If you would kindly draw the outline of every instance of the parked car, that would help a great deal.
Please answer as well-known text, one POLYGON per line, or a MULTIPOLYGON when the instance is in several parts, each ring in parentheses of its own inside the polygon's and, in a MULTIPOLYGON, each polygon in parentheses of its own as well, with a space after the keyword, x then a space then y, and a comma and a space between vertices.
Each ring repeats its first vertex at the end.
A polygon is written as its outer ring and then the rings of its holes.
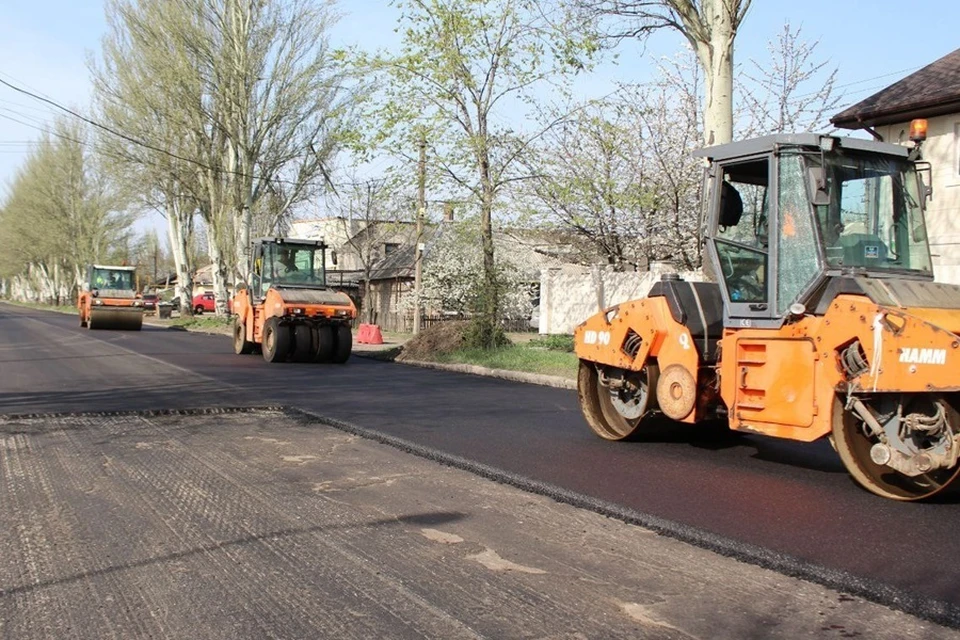
MULTIPOLYGON (((193 299, 193 309, 195 314, 199 315, 205 312, 215 312, 215 298, 213 293, 208 292, 195 295, 193 299)), ((230 300, 228 299, 228 311, 230 313, 232 305, 230 300)))
POLYGON ((157 294, 150 293, 142 294, 142 302, 143 308, 145 312, 156 312, 159 299, 157 294))

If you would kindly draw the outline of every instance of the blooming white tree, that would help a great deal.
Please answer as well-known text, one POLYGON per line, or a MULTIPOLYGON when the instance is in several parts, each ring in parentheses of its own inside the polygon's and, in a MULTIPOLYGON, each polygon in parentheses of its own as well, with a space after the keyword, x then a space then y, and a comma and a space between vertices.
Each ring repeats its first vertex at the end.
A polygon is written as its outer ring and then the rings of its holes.
MULTIPOLYGON (((477 311, 487 287, 479 225, 469 220, 454 223, 444 222, 428 244, 425 255, 421 292, 422 306, 442 312, 468 316, 477 311)), ((501 255, 497 259, 494 272, 501 291, 501 317, 506 320, 530 319, 532 312, 531 286, 539 277, 539 270, 531 265, 524 265, 501 255)), ((413 310, 414 298, 411 292, 402 298, 398 310, 407 311, 413 310)), ((495 242, 503 237, 503 233, 495 230, 495 242)))
POLYGON ((584 249, 579 258, 586 264, 601 262, 619 270, 644 269, 651 261, 670 260, 687 269, 699 265, 697 234, 700 167, 690 155, 702 142, 699 113, 700 75, 696 62, 688 55, 663 63, 659 69, 661 79, 650 85, 624 86, 613 95, 573 111, 564 123, 545 135, 524 200, 537 222, 578 236, 584 249))
POLYGON ((843 95, 836 92, 836 79, 838 68, 829 66, 829 61, 816 59, 816 52, 820 40, 809 41, 802 38, 802 27, 793 28, 787 21, 775 39, 767 42, 769 56, 760 61, 751 58, 742 74, 739 87, 741 92, 740 106, 746 117, 745 134, 749 136, 784 132, 789 133, 818 130, 827 124, 829 116, 839 108, 843 95))

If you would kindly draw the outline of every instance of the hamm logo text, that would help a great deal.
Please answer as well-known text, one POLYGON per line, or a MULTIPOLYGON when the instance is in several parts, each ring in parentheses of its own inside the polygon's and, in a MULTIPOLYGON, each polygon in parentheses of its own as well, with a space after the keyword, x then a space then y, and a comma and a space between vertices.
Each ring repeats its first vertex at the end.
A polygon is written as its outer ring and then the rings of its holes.
POLYGON ((912 348, 904 348, 901 352, 899 360, 901 363, 928 364, 945 365, 946 361, 946 349, 912 348))

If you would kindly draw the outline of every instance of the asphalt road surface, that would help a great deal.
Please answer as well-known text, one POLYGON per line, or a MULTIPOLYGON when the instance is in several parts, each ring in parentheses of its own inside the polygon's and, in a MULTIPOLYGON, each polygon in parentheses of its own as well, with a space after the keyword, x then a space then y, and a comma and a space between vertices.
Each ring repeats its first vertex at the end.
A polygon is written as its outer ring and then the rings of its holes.
POLYGON ((952 498, 925 504, 903 504, 878 498, 855 487, 827 443, 800 445, 752 436, 729 435, 719 430, 663 425, 639 443, 607 443, 593 436, 580 417, 574 392, 354 358, 345 365, 268 365, 258 356, 234 356, 228 338, 144 327, 142 332, 91 332, 80 328, 75 317, 0 305, 0 413, 9 415, 254 406, 289 406, 403 441, 432 455, 450 456, 512 478, 515 484, 655 528, 678 538, 791 575, 804 577, 951 626, 960 627, 960 575, 955 564, 960 556, 960 505, 952 498))

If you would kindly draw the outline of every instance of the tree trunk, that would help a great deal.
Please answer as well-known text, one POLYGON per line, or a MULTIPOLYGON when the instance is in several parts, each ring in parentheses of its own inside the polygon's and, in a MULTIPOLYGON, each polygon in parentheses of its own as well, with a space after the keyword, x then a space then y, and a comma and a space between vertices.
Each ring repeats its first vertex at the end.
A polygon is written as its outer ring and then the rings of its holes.
POLYGON ((187 231, 188 221, 181 208, 174 203, 168 200, 167 207, 168 235, 177 275, 177 283, 175 289, 176 295, 180 301, 180 307, 179 311, 181 315, 192 315, 193 284, 190 266, 187 257, 187 231))
POLYGON ((690 35, 697 32, 692 23, 686 23, 690 34, 685 34, 694 46, 700 64, 704 71, 705 91, 704 126, 704 143, 708 146, 730 142, 733 138, 733 55, 736 30, 739 25, 734 24, 736 7, 730 7, 731 0, 708 0, 703 2, 702 17, 702 33, 708 37, 703 41, 698 41, 690 35))
POLYGON ((483 336, 489 336, 489 347, 495 346, 495 331, 499 316, 499 286, 495 266, 495 262, 492 227, 492 213, 495 195, 490 173, 489 159, 485 151, 480 163, 481 183, 481 240, 483 255, 483 275, 484 273, 482 308, 483 336))
POLYGON ((227 314, 227 302, 228 295, 226 285, 226 280, 227 266, 225 262, 219 237, 219 233, 208 229, 208 249, 212 264, 211 272, 213 283, 216 315, 222 316, 227 314))

